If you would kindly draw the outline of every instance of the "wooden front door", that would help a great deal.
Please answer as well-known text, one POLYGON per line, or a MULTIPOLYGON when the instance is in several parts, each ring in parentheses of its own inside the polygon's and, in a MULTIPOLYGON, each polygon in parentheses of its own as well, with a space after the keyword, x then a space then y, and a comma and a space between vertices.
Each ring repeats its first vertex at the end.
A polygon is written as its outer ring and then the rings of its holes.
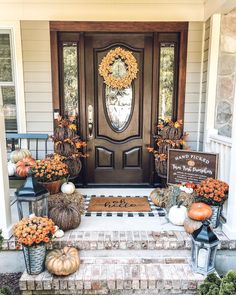
POLYGON ((89 33, 84 37, 85 51, 85 80, 86 116, 88 148, 89 157, 87 160, 87 182, 90 184, 144 184, 150 182, 150 165, 151 157, 147 151, 151 138, 152 72, 152 43, 153 41, 152 34, 141 34, 115 33, 111 34, 99 33, 95 34, 89 33), (98 68, 104 56, 112 49, 120 47, 133 53, 137 61, 138 67, 138 72, 137 77, 132 83, 131 87, 119 92, 106 86, 103 79, 98 72, 98 68))

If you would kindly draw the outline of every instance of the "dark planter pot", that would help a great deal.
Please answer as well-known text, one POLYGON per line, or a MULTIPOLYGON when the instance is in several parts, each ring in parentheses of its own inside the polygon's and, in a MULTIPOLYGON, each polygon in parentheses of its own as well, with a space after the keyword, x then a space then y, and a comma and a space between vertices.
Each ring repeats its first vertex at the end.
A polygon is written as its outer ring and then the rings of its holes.
POLYGON ((220 222, 220 217, 222 210, 223 207, 221 206, 211 206, 213 214, 212 212, 212 215, 210 219, 209 219, 213 228, 217 228, 219 226, 220 222))
POLYGON ((49 192, 51 195, 54 194, 58 193, 60 190, 60 189, 62 182, 61 180, 55 180, 57 181, 47 182, 40 182, 49 192))

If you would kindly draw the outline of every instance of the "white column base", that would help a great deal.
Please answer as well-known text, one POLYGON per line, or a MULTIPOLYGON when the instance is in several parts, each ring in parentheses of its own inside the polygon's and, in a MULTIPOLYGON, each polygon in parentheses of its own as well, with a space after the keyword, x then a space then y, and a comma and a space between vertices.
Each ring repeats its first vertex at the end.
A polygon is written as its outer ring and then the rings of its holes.
POLYGON ((222 229, 222 230, 227 237, 231 240, 236 240, 236 228, 235 230, 231 230, 233 229, 226 223, 227 224, 223 224, 222 229))
POLYGON ((2 228, 2 234, 4 239, 10 239, 13 233, 13 226, 9 226, 8 228, 2 228))

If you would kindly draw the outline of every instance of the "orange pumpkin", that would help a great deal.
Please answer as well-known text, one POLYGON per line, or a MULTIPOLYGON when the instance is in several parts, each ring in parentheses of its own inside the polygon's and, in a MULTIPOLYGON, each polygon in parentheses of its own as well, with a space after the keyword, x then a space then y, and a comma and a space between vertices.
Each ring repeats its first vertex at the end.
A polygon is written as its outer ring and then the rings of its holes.
POLYGON ((21 177, 26 177, 28 173, 31 166, 35 164, 35 160, 33 158, 29 157, 26 157, 21 160, 17 162, 16 167, 16 171, 17 175, 19 175, 21 177))
POLYGON ((191 219, 200 221, 205 220, 211 217, 212 215, 212 210, 210 206, 204 203, 198 202, 200 203, 193 203, 190 208, 188 212, 188 215, 191 219))

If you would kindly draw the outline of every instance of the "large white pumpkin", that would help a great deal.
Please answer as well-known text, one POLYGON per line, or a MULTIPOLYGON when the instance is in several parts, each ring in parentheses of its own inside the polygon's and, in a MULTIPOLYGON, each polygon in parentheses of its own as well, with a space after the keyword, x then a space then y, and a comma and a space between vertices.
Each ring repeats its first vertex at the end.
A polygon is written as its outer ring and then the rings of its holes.
POLYGON ((8 176, 13 176, 15 174, 16 170, 16 164, 15 164, 10 161, 9 161, 7 166, 8 168, 8 176))
POLYGON ((17 149, 13 151, 12 151, 10 155, 10 158, 11 162, 16 163, 26 157, 30 157, 32 156, 31 152, 27 149, 17 149))
POLYGON ((64 183, 63 183, 61 187, 61 191, 66 194, 73 194, 75 190, 75 185, 71 182, 66 182, 64 183))
POLYGON ((168 214, 169 220, 170 222, 175 225, 184 225, 185 218, 187 217, 187 208, 179 203, 180 204, 171 207, 169 211, 169 216, 168 214))

